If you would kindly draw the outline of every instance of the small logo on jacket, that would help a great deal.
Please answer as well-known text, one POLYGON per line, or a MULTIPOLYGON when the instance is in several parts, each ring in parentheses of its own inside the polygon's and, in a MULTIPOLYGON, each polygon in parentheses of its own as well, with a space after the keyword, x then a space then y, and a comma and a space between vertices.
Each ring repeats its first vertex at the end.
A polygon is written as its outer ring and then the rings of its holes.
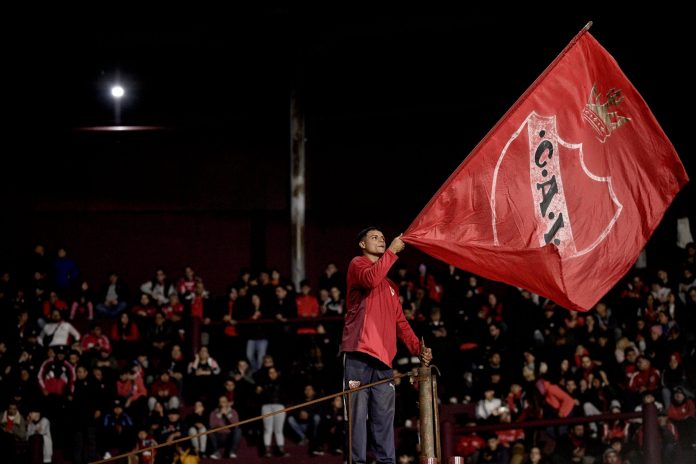
POLYGON ((391 287, 390 286, 391 295, 394 296, 395 296, 395 292, 393 288, 391 287))

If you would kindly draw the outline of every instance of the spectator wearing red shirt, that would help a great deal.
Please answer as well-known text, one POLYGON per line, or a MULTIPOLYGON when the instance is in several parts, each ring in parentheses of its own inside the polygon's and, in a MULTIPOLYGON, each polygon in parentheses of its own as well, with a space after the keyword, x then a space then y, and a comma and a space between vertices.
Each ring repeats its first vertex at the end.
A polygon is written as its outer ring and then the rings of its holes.
POLYGON ((159 379, 154 382, 150 387, 150 397, 148 400, 148 407, 149 411, 153 410, 155 405, 158 401, 167 409, 176 409, 180 408, 179 390, 176 383, 172 380, 168 371, 166 369, 160 373, 159 379))
POLYGON ((683 444, 687 445, 696 443, 696 407, 693 400, 686 397, 683 387, 675 387, 673 391, 671 403, 667 411, 667 415, 676 428, 683 444))
POLYGON ((51 291, 48 300, 43 302, 43 313, 45 317, 49 318, 53 310, 57 310, 61 312, 63 319, 67 319, 68 313, 68 305, 64 300, 60 299, 56 291, 51 291))
MULTIPOLYGON (((310 294, 311 290, 311 286, 310 281, 305 279, 300 284, 300 294, 296 296, 297 314, 299 318, 317 318, 320 314, 318 299, 313 295, 310 294)), ((298 328, 297 333, 300 334, 316 334, 317 330, 316 326, 304 326, 298 328)))
POLYGON ((102 329, 100 325, 94 324, 91 328, 90 332, 82 338, 80 345, 84 354, 90 353, 96 357, 100 351, 104 351, 108 353, 112 353, 112 347, 108 338, 102 333, 102 329))
POLYGON ((651 367, 651 362, 646 356, 639 356, 637 360, 637 371, 632 376, 629 382, 628 389, 634 393, 639 393, 650 392, 655 396, 660 385, 660 375, 657 369, 651 367))
POLYGON ((131 319, 129 313, 125 312, 119 316, 119 320, 112 326, 111 333, 111 339, 115 351, 121 357, 126 359, 135 357, 135 354, 139 346, 140 337, 140 333, 136 324, 131 319))
MULTIPOLYGON (((465 458, 465 460, 486 446, 486 440, 474 432, 470 434, 459 437, 456 446, 456 454, 465 458)), ((468 426, 476 426, 475 422, 465 424, 468 426)))
POLYGON ((187 299, 193 292, 198 279, 196 276, 195 272, 191 266, 186 266, 184 270, 184 276, 179 279, 176 285, 176 289, 179 294, 183 299, 187 299))
POLYGON ((536 383, 536 387, 539 392, 544 398, 545 402, 554 410, 556 411, 559 417, 568 417, 575 405, 574 398, 557 385, 553 384, 545 379, 539 379, 536 383))

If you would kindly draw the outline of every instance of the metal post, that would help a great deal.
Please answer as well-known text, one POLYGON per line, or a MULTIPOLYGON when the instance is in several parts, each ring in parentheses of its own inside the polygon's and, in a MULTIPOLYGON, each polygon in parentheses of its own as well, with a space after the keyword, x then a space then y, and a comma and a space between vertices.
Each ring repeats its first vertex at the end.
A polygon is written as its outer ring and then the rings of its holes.
POLYGON ((290 131, 291 170, 290 174, 291 222, 291 277, 298 291, 300 281, 306 277, 305 260, 305 222, 306 200, 305 175, 305 132, 304 115, 296 90, 291 95, 291 103, 290 114, 291 118, 290 131))
POLYGON ((657 415, 657 409, 654 403, 645 403, 642 405, 643 417, 644 443, 644 448, 645 462, 652 464, 661 464, 660 437, 658 420, 657 415))
POLYGON ((436 462, 434 423, 433 404, 432 373, 430 367, 418 367, 419 396, 420 435, 421 444, 420 463, 427 463, 436 462))
POLYGON ((437 379, 437 375, 432 375, 431 379, 432 389, 433 402, 432 402, 434 422, 434 440, 436 452, 436 455, 438 462, 442 462, 442 456, 441 437, 440 430, 439 405, 437 379))
POLYGON ((352 455, 352 395, 350 389, 347 394, 347 403, 346 414, 347 416, 348 440, 346 453, 348 457, 348 464, 353 464, 352 455))

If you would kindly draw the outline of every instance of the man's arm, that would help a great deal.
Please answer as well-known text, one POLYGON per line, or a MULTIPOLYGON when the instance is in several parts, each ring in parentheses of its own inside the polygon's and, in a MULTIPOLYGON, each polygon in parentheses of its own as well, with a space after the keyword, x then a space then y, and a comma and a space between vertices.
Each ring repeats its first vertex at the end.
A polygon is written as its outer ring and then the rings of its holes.
POLYGON ((351 264, 348 272, 353 274, 354 282, 361 288, 372 289, 376 287, 386 278, 389 271, 398 258, 394 252, 387 250, 376 262, 372 263, 365 259, 355 259, 351 264))
POLYGON ((395 237, 388 248, 384 253, 376 262, 369 264, 362 262, 364 260, 354 260, 351 264, 351 270, 349 267, 349 274, 352 270, 355 282, 361 287, 371 289, 376 287, 381 281, 385 279, 391 267, 398 258, 396 254, 404 250, 405 244, 401 239, 401 235, 395 237))

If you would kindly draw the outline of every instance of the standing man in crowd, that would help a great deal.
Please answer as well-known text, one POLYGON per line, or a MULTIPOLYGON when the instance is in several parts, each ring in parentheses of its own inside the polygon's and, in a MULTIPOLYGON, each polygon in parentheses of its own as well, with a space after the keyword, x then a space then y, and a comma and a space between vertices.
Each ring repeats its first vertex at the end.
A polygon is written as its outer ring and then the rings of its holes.
MULTIPOLYGON (((428 348, 421 349, 418 339, 405 318, 399 299, 399 286, 386 277, 389 271, 398 258, 396 254, 404 250, 405 245, 400 236, 396 237, 387 248, 383 233, 377 227, 368 227, 359 232, 357 241, 363 255, 353 258, 349 266, 347 278, 347 309, 341 347, 344 358, 344 389, 355 389, 363 385, 392 377, 392 361, 396 353, 396 341, 397 337, 406 345, 413 355, 419 355, 422 363, 428 365, 432 358, 432 351, 428 348)), ((367 422, 368 411, 376 461, 380 463, 395 463, 394 427, 395 401, 395 389, 393 383, 383 383, 373 387, 355 392, 351 396, 352 459, 354 463, 365 463, 367 451, 367 422)))

